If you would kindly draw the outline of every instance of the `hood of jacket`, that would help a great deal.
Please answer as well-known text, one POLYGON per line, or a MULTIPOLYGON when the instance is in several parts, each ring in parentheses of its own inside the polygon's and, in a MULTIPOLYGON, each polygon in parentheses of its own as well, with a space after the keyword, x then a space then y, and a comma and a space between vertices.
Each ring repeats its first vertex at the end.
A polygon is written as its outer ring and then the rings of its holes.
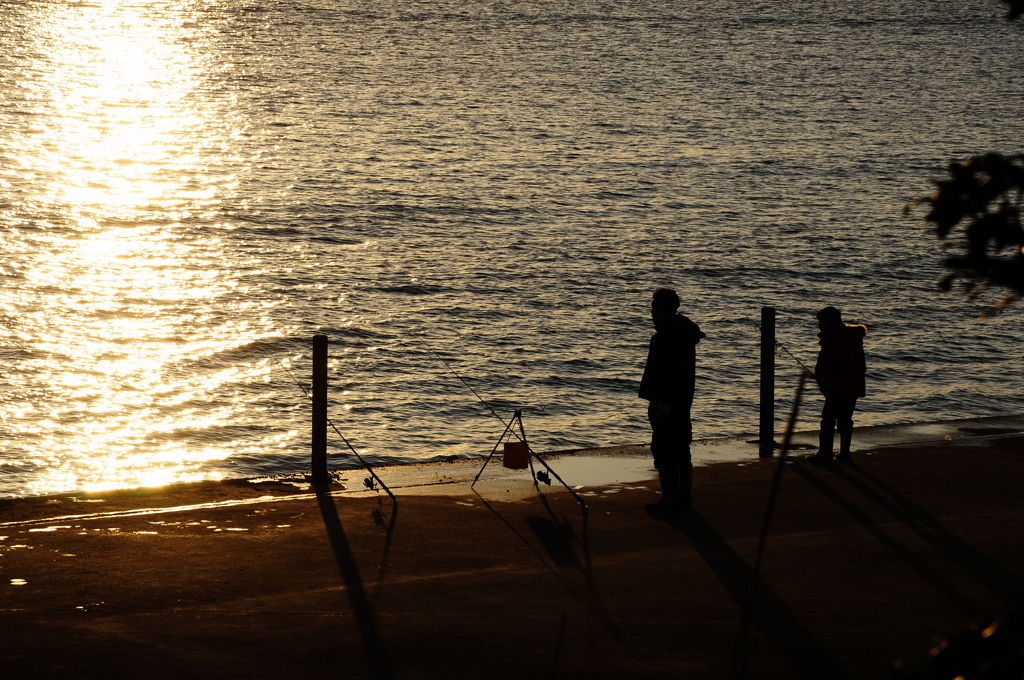
POLYGON ((819 343, 823 345, 830 341, 841 341, 850 342, 861 345, 868 332, 868 328, 864 325, 860 324, 845 324, 842 328, 837 329, 827 332, 822 332, 818 333, 819 343))

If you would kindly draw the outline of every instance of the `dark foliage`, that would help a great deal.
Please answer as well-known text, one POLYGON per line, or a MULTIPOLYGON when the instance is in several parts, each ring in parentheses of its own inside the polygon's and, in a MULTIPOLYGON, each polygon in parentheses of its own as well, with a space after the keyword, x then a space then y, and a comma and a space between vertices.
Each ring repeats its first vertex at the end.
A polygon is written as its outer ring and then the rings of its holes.
MULTIPOLYGON (((1024 293, 1024 233, 1021 226, 1021 203, 1024 192, 1024 155, 1004 156, 997 153, 988 153, 960 162, 951 162, 948 167, 950 179, 933 181, 938 191, 908 205, 907 211, 919 205, 930 206, 925 221, 933 225, 939 238, 945 240, 956 231, 955 238, 944 242, 947 250, 960 249, 942 262, 948 273, 938 281, 941 288, 948 291, 957 279, 965 280, 967 293, 975 297, 993 285, 1008 292, 986 315, 997 312, 1024 293)), ((1024 0, 1004 0, 1007 10, 1007 20, 1013 21, 1024 13, 1024 0)))
POLYGON ((949 164, 949 179, 935 180, 936 192, 911 204, 908 209, 921 205, 930 208, 923 219, 934 227, 939 238, 946 240, 946 248, 952 251, 943 263, 948 273, 940 280, 940 287, 948 290, 958 278, 964 280, 968 292, 976 295, 994 285, 1009 292, 992 311, 997 311, 1017 297, 1024 294, 1024 231, 1021 224, 1022 198, 1024 194, 1024 155, 1011 156, 989 153, 949 164))

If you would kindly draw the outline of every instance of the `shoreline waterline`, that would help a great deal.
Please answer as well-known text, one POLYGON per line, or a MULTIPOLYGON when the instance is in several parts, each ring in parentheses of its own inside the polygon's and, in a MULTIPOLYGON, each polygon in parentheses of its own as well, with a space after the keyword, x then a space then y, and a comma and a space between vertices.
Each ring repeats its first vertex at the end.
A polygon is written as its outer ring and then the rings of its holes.
MULTIPOLYGON (((483 457, 374 467, 374 471, 395 495, 463 496, 477 493, 498 494, 497 500, 515 500, 535 493, 535 484, 530 470, 512 470, 503 467, 500 453, 495 453, 488 463, 483 457)), ((853 441, 853 452, 871 452, 888 447, 941 445, 954 446, 976 446, 990 440, 1024 433, 1024 414, 1018 415, 856 427, 853 441)), ((568 487, 584 495, 592 488, 643 483, 656 480, 648 445, 622 445, 587 449, 576 449, 538 453, 568 487)), ((276 495, 229 501, 233 504, 306 497, 312 490, 309 473, 288 474, 173 483, 168 485, 92 491, 72 491, 33 496, 7 496, 0 501, 44 501, 65 497, 80 502, 99 502, 106 496, 154 495, 164 490, 187 493, 191 489, 216 487, 220 485, 249 486, 255 489, 277 487, 276 495)), ((742 465, 776 460, 759 458, 757 442, 748 435, 695 440, 691 448, 694 466, 698 467, 728 463, 742 465)), ((369 490, 363 479, 368 476, 364 467, 329 470, 331 495, 360 497, 383 494, 379 486, 369 490)), ((798 457, 817 448, 817 430, 794 432, 789 453, 798 457)), ((550 484, 536 485, 544 491, 557 491, 566 489, 555 478, 550 484)), ((543 470, 545 466, 535 461, 534 470, 543 470)), ((160 512, 173 511, 176 507, 153 510, 160 512)))

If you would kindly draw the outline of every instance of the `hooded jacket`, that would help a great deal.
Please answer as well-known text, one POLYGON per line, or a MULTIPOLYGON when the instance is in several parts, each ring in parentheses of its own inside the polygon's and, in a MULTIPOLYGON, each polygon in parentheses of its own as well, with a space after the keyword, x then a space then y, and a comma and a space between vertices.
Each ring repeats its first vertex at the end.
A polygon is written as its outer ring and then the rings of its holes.
POLYGON ((845 324, 842 328, 822 332, 818 334, 820 349, 815 367, 815 378, 824 397, 864 397, 866 392, 866 363, 863 345, 863 340, 867 333, 867 326, 845 324))
POLYGON ((705 335, 696 323, 678 313, 674 316, 655 321, 656 333, 652 336, 638 397, 652 402, 669 403, 691 403, 694 395, 695 383, 696 345, 705 335))

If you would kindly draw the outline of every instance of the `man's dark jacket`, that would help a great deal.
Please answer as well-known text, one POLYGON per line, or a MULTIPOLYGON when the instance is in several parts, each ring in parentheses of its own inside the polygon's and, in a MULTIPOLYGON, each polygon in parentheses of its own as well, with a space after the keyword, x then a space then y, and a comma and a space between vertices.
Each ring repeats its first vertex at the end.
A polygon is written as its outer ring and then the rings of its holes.
POLYGON ((685 316, 678 314, 655 322, 656 332, 650 342, 649 351, 639 391, 639 397, 648 401, 670 404, 692 404, 695 387, 696 344, 706 336, 695 323, 685 316))

